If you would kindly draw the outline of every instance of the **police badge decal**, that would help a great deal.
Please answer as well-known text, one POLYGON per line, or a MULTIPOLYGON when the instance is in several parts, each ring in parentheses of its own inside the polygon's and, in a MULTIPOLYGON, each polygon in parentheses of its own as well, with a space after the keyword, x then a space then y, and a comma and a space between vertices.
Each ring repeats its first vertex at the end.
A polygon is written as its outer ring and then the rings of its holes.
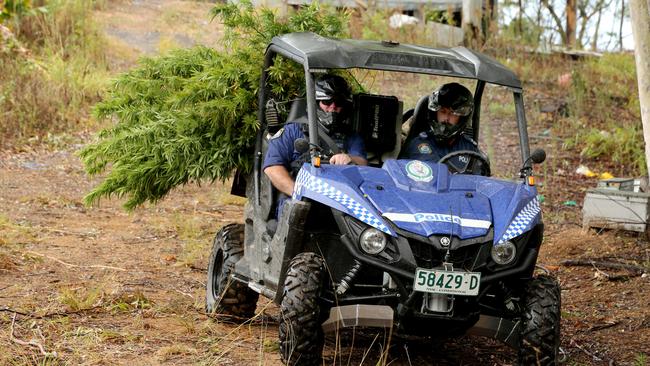
POLYGON ((408 177, 414 181, 425 182, 430 182, 433 178, 433 173, 431 167, 425 163, 415 160, 406 164, 405 169, 408 177))

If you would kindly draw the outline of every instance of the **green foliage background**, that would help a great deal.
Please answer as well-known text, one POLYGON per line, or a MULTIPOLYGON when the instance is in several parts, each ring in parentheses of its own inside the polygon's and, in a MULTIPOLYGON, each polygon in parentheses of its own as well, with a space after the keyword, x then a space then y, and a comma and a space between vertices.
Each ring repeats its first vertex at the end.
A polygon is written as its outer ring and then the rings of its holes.
MULTIPOLYGON (((114 118, 115 124, 99 134, 97 141, 85 147, 80 154, 88 173, 93 175, 108 171, 106 178, 86 196, 86 203, 91 204, 110 196, 126 197, 125 208, 130 210, 146 202, 156 202, 176 187, 186 183, 229 178, 237 168, 250 170, 255 135, 259 127, 257 119, 257 93, 265 48, 273 36, 291 32, 311 31, 324 36, 340 37, 345 35, 346 16, 315 3, 283 18, 266 8, 254 8, 250 2, 217 5, 211 13, 225 25, 226 33, 220 51, 200 46, 190 49, 176 51, 167 56, 143 59, 138 67, 120 76, 109 90, 104 100, 96 106, 95 112, 98 118, 114 118)), ((301 95, 304 77, 302 68, 290 62, 278 60, 270 71, 272 91, 278 99, 286 100, 301 95)))

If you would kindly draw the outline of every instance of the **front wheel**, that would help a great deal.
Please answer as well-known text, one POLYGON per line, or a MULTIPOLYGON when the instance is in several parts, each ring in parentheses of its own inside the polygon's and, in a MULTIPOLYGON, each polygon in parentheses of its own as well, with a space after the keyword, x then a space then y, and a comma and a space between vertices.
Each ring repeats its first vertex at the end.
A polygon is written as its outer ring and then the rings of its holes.
POLYGON ((326 272, 323 258, 314 253, 304 252, 294 257, 287 272, 281 306, 281 316, 279 332, 280 348, 282 360, 289 365, 296 366, 305 366, 320 365, 324 341, 324 336, 321 325, 326 309, 321 308, 319 300, 326 278, 326 272))
POLYGON ((523 311, 523 325, 518 357, 520 365, 536 365, 540 366, 557 365, 560 341, 561 291, 559 284, 553 277, 543 275, 532 279, 527 285, 524 296, 523 311))
POLYGON ((214 239, 212 252, 210 256, 208 269, 206 291, 206 312, 211 313, 218 313, 245 318, 251 318, 254 314, 259 294, 249 288, 246 284, 233 279, 232 275, 235 263, 243 257, 244 251, 244 224, 231 224, 222 228, 216 235, 214 239))

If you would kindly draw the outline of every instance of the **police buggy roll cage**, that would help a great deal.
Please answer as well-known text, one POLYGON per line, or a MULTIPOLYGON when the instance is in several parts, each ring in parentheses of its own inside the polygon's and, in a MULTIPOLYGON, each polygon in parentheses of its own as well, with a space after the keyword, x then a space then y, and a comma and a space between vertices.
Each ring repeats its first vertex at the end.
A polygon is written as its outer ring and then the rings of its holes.
POLYGON ((472 79, 478 80, 474 93, 474 111, 472 117, 472 131, 474 140, 478 141, 480 118, 480 103, 486 82, 510 88, 514 95, 522 161, 523 165, 522 172, 529 174, 532 169, 523 100, 523 92, 521 82, 514 73, 492 58, 463 47, 445 48, 433 48, 386 41, 373 41, 327 38, 310 32, 292 33, 274 37, 265 52, 265 60, 260 81, 260 87, 258 95, 258 119, 260 123, 260 129, 256 137, 253 172, 255 199, 256 204, 260 205, 260 179, 262 159, 262 142, 267 123, 264 108, 267 96, 267 83, 269 67, 273 65, 275 56, 280 55, 303 65, 305 73, 309 140, 311 148, 312 164, 317 153, 318 139, 318 124, 316 120, 314 74, 326 72, 331 69, 349 69, 353 68, 425 74, 472 79))

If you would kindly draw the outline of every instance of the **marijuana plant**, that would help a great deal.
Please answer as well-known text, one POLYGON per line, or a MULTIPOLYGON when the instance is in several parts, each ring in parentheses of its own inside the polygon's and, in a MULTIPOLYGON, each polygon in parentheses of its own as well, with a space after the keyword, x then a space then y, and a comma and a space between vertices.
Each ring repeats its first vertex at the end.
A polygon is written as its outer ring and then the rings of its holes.
MULTIPOLYGON (((341 37, 344 33, 345 15, 319 6, 316 2, 283 18, 266 8, 255 9, 248 0, 235 4, 218 5, 212 11, 212 15, 223 23, 226 31, 221 43, 224 52, 201 46, 176 51, 166 56, 142 59, 138 67, 118 77, 103 101, 96 106, 95 113, 98 118, 113 119, 115 124, 99 133, 97 141, 86 146, 80 153, 87 172, 92 176, 107 171, 107 177, 84 198, 87 204, 97 203, 101 198, 114 196, 127 198, 124 207, 130 210, 146 202, 155 203, 177 186, 191 182, 226 180, 238 169, 248 171, 251 166, 252 148, 259 125, 256 117, 258 88, 265 47, 275 35, 292 32, 311 31, 326 36, 341 37)), ((269 72, 273 86, 272 92, 278 100, 289 100, 303 93, 303 71, 290 62, 278 60, 269 72)))

